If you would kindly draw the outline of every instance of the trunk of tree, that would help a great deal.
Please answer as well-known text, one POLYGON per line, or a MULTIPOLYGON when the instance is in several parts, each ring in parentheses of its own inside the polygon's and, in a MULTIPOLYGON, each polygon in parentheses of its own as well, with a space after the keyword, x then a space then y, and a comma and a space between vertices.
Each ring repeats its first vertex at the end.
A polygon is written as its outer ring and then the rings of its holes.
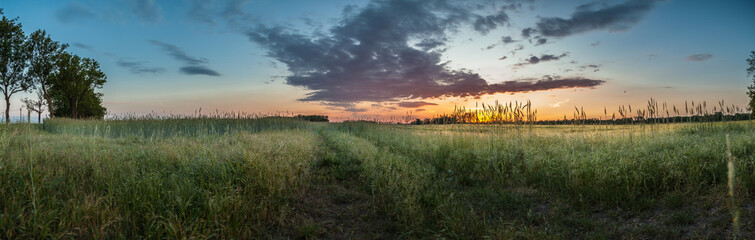
MULTIPOLYGON (((40 123, 42 123, 41 120, 41 115, 42 111, 39 111, 38 112, 38 123, 42 124, 40 123)), ((39 109, 41 110, 41 108, 39 109)))
POLYGON ((10 122, 9 114, 10 110, 10 104, 9 97, 5 97, 6 108, 5 111, 5 116, 6 122, 4 123, 9 124, 10 122))
POLYGON ((77 112, 77 108, 76 103, 72 102, 71 104, 70 102, 71 111, 71 115, 73 119, 78 119, 77 112))
POLYGON ((55 110, 52 104, 52 100, 51 96, 48 96, 45 92, 45 99, 47 103, 47 107, 49 112, 49 118, 55 117, 54 116, 54 114, 55 110))

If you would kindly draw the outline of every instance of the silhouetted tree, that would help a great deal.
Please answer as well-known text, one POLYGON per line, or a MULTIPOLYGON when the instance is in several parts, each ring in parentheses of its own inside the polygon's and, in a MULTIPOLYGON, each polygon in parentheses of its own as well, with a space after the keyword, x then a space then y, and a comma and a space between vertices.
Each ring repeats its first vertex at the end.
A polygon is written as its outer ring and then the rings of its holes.
MULTIPOLYGON (((28 60, 30 55, 25 42, 26 37, 23 32, 21 24, 17 22, 19 18, 8 19, 4 14, 0 20, 0 90, 3 94, 6 105, 5 113, 6 125, 10 122, 9 116, 10 106, 10 99, 12 95, 19 92, 26 91, 32 86, 32 82, 26 73, 26 69, 28 64, 28 60)), ((0 9, 0 14, 2 14, 2 9, 0 9)))
POLYGON ((751 112, 752 116, 754 116, 755 118, 755 51, 752 51, 749 59, 747 59, 747 62, 749 66, 747 69, 748 76, 751 76, 753 80, 753 85, 749 86, 748 89, 748 95, 750 98, 749 106, 748 106, 751 112))
MULTIPOLYGON (((102 94, 94 92, 94 89, 88 89, 79 102, 76 110, 77 118, 95 118, 102 119, 106 113, 106 108, 102 106, 102 94)), ((58 110, 55 113, 55 117, 59 117, 74 118, 70 107, 63 95, 54 95, 53 100, 54 106, 52 107, 58 110)))
POLYGON ((101 94, 95 93, 94 89, 101 88, 106 81, 107 77, 100 69, 99 63, 92 59, 84 58, 68 53, 64 53, 57 56, 55 63, 57 64, 58 71, 53 74, 50 79, 52 83, 50 89, 53 95, 53 103, 52 107, 56 109, 55 116, 64 116, 73 118, 98 117, 100 110, 104 113, 104 107, 101 106, 101 94), (63 109, 71 114, 57 113, 63 109), (81 116, 79 110, 87 110, 81 116))
MULTIPOLYGON (((68 46, 67 44, 61 44, 57 41, 53 41, 47 33, 43 30, 38 30, 29 35, 28 43, 31 54, 29 73, 34 83, 41 93, 47 106, 53 106, 52 101, 53 97, 50 91, 51 85, 51 76, 56 72, 59 65, 55 63, 55 62, 68 46)), ((55 115, 55 108, 49 108, 50 116, 51 117, 55 115)))
POLYGON ((38 114, 38 123, 41 123, 41 114, 45 111, 45 107, 47 106, 45 97, 41 91, 37 91, 37 99, 32 99, 28 98, 22 99, 22 101, 28 110, 35 112, 38 114))

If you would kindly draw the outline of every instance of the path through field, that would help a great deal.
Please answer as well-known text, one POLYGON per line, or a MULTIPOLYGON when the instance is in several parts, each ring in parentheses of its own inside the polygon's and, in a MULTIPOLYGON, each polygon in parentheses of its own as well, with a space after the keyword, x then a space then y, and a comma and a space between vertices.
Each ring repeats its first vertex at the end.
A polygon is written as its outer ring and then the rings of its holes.
MULTIPOLYGON (((346 161, 342 159, 335 159, 333 154, 323 160, 315 169, 309 187, 300 194, 295 201, 292 211, 294 217, 291 231, 297 238, 348 239, 396 239, 395 233, 399 231, 394 223, 375 200, 370 191, 360 179, 361 165, 356 161, 346 161)), ((332 148, 327 150, 332 153, 332 148)))

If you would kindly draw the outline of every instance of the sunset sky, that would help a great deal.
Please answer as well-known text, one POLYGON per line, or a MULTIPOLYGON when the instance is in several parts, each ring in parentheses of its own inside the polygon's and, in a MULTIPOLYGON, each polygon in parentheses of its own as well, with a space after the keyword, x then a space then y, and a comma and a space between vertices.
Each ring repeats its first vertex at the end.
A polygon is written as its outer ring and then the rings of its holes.
MULTIPOLYGON (((219 0, 153 1, 149 0, 79 1, 3 0, 0 5, 7 17, 19 17, 26 35, 37 29, 45 29, 54 40, 70 44, 69 52, 97 60, 109 78, 102 91, 105 106, 111 114, 137 113, 191 114, 201 107, 203 111, 325 114, 336 120, 356 117, 398 119, 410 113, 417 118, 451 112, 455 106, 475 107, 475 103, 486 103, 531 100, 541 119, 571 117, 575 106, 584 107, 589 115, 602 115, 606 106, 610 115, 621 104, 644 105, 649 98, 679 106, 686 100, 716 102, 720 100, 743 107, 747 104, 746 58, 755 48, 755 1, 668 0, 570 1, 521 0, 439 1, 380 0, 366 1, 219 0)), ((20 94, 13 97, 11 112, 17 116, 21 98, 32 94, 20 94)))

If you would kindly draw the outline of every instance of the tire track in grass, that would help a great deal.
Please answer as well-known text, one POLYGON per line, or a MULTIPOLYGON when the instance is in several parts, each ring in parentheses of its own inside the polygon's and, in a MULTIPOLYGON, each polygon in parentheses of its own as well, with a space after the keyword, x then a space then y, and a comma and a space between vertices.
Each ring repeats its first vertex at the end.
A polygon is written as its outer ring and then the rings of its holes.
POLYGON ((328 133, 324 130, 320 130, 322 148, 320 161, 315 167, 308 186, 296 199, 292 211, 292 218, 289 231, 295 238, 313 239, 317 238, 330 239, 395 239, 397 231, 396 223, 384 212, 385 208, 380 208, 380 203, 376 202, 369 187, 364 183, 362 176, 363 167, 361 162, 344 149, 341 141, 344 136, 338 136, 328 133))

